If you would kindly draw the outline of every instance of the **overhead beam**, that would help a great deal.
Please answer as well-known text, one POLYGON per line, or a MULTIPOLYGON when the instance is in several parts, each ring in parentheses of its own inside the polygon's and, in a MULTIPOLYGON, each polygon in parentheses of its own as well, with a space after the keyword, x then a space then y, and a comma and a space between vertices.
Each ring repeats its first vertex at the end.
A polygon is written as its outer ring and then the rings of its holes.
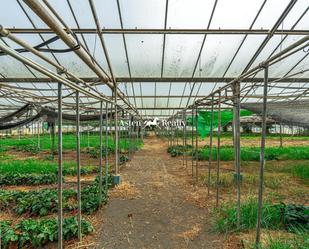
MULTIPOLYGON (((268 35, 271 30, 267 29, 136 29, 104 29, 100 29, 102 34, 190 34, 195 35, 208 34, 212 34, 216 35, 218 34, 229 35, 268 35)), ((40 28, 36 29, 30 28, 7 28, 10 32, 14 33, 23 34, 51 34, 55 32, 48 28, 40 28)), ((308 35, 309 30, 290 30, 284 29, 286 30, 276 30, 272 35, 308 35)), ((84 28, 76 29, 72 28, 71 30, 75 33, 80 34, 96 34, 98 30, 91 28, 84 28)))
MULTIPOLYGON (((140 83, 169 82, 167 83, 174 82, 184 83, 188 82, 211 83, 226 83, 235 79, 231 77, 196 77, 192 79, 191 77, 135 77, 129 78, 131 77, 116 77, 116 81, 120 83, 131 82, 136 83, 140 83)), ((33 78, 11 77, 5 78, 0 78, 0 82, 13 83, 41 83, 39 82, 45 83, 49 83, 58 82, 56 80, 44 77, 33 78)), ((309 82, 309 78, 269 78, 269 82, 284 83, 288 83, 295 82, 305 83, 309 82)), ((242 81, 245 83, 254 83, 263 82, 263 78, 248 78, 242 81)), ((95 77, 86 77, 81 79, 85 82, 96 82, 100 83, 100 79, 95 77)), ((73 80, 72 78, 68 80, 73 80)))

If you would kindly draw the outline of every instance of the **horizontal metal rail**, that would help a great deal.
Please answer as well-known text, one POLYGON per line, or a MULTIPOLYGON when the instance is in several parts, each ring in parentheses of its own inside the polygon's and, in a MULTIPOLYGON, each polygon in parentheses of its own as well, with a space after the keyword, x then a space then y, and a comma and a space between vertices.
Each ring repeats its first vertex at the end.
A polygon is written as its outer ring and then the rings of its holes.
MULTIPOLYGON (((190 77, 162 77, 164 78, 156 77, 131 77, 133 78, 125 77, 116 77, 115 80, 120 83, 125 83, 129 82, 138 83, 155 83, 153 82, 162 83, 166 83, 175 82, 182 83, 193 82, 197 82, 205 84, 212 83, 227 83, 235 79, 231 77, 194 77, 193 79, 190 77)), ((25 83, 29 82, 30 83, 58 83, 54 79, 38 77, 39 78, 35 78, 9 77, 4 78, 0 78, 0 82, 25 83)), ((293 77, 291 78, 269 78, 270 82, 287 83, 295 83, 299 82, 301 83, 305 83, 309 82, 309 78, 306 77, 302 78, 293 77)), ((96 84, 101 84, 100 79, 95 77, 82 77, 80 79, 86 82, 96 82, 96 84)), ((241 81, 244 83, 256 83, 263 82, 263 78, 248 78, 241 81)), ((73 79, 68 78, 72 81, 73 79)))
MULTIPOLYGON (((267 29, 136 29, 104 29, 104 28, 100 30, 102 34, 189 34, 196 35, 210 34, 218 35, 216 34, 229 35, 268 35, 271 30, 267 29)), ((39 28, 35 29, 29 28, 10 28, 9 31, 13 33, 24 34, 38 34, 36 33, 45 34, 50 34, 55 32, 52 29, 44 28, 39 28)), ((309 30, 288 30, 276 30, 273 35, 308 35, 309 30)), ((84 28, 76 29, 72 28, 71 31, 78 34, 96 34, 98 29, 90 28, 84 28)))

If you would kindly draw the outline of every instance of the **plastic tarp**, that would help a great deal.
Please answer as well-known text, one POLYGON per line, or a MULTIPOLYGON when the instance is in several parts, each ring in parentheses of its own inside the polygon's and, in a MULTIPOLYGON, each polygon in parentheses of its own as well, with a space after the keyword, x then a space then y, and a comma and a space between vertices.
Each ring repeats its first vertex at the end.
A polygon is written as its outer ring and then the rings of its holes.
MULTIPOLYGON (((292 125, 309 128, 309 115, 308 111, 309 107, 309 100, 300 100, 298 101, 293 101, 287 102, 289 101, 271 102, 267 103, 267 116, 270 117, 277 122, 283 124, 288 125, 292 125)), ((259 115, 262 114, 263 107, 262 103, 244 103, 240 105, 243 108, 253 112, 259 115)))
MULTIPOLYGON (((197 122, 198 132, 201 137, 206 137, 210 132, 211 122, 212 112, 210 111, 198 111, 198 115, 197 122)), ((229 110, 223 110, 225 111, 221 111, 221 126, 224 126, 233 120, 233 112, 229 110)), ((218 111, 213 111, 213 127, 214 129, 218 128, 218 111)), ((196 126, 196 118, 194 115, 193 119, 193 123, 192 120, 192 116, 191 116, 187 118, 187 124, 196 126)), ((240 112, 240 116, 248 116, 252 115, 252 111, 242 110, 240 112)))

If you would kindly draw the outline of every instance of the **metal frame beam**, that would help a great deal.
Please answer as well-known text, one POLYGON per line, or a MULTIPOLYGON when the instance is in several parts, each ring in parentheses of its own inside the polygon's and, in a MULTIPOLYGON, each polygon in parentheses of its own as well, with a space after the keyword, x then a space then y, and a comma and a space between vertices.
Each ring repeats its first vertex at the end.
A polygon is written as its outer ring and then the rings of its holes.
MULTIPOLYGON (((178 35, 183 34, 199 35, 203 34, 216 35, 220 34, 225 35, 267 35, 272 31, 268 29, 137 29, 109 29, 103 28, 101 30, 102 34, 162 34, 166 34, 170 35, 174 34, 178 35)), ((18 34, 52 34, 55 32, 51 29, 47 28, 39 28, 35 29, 31 28, 7 28, 10 32, 18 34)), ((293 30, 284 29, 274 31, 273 35, 307 35, 309 31, 305 29, 293 30)), ((97 29, 91 28, 79 28, 81 29, 72 28, 70 30, 77 34, 97 34, 97 29)), ((65 33, 68 30, 64 29, 65 33)))
MULTIPOLYGON (((163 78, 157 77, 116 77, 115 80, 120 83, 124 82, 143 83, 155 83, 153 82, 162 83, 168 83, 173 82, 182 83, 193 82, 197 82, 205 84, 210 83, 227 83, 235 79, 234 77, 193 77, 195 78, 187 77, 161 77, 163 78)), ((15 83, 55 83, 58 82, 54 79, 44 77, 32 78, 12 77, 8 77, 4 78, 0 78, 0 82, 15 83)), ((269 78, 270 83, 271 82, 275 81, 279 83, 291 83, 291 82, 295 83, 300 82, 302 83, 309 82, 309 78, 306 77, 302 78, 292 77, 290 78, 269 78)), ((243 80, 242 82, 247 83, 262 83, 264 79, 260 77, 256 78, 248 78, 243 80)), ((85 82, 97 82, 97 84, 101 84, 100 79, 95 77, 83 77, 79 78, 85 82)), ((73 80, 72 78, 68 78, 68 80, 73 80)))

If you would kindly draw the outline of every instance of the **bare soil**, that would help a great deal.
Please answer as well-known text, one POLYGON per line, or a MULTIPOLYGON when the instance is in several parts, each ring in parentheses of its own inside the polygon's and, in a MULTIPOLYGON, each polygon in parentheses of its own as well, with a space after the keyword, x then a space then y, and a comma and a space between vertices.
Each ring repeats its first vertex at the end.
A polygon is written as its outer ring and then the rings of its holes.
POLYGON ((172 158, 166 153, 167 144, 155 137, 145 139, 145 144, 142 150, 136 153, 133 159, 121 172, 122 184, 110 192, 110 200, 102 212, 105 221, 98 227, 96 248, 114 248, 121 249, 152 248, 150 249, 159 248, 179 249, 186 248, 223 248, 223 238, 211 232, 211 219, 209 211, 206 207, 199 206, 187 197, 195 191, 190 181, 190 177, 186 172, 180 159, 172 158))

